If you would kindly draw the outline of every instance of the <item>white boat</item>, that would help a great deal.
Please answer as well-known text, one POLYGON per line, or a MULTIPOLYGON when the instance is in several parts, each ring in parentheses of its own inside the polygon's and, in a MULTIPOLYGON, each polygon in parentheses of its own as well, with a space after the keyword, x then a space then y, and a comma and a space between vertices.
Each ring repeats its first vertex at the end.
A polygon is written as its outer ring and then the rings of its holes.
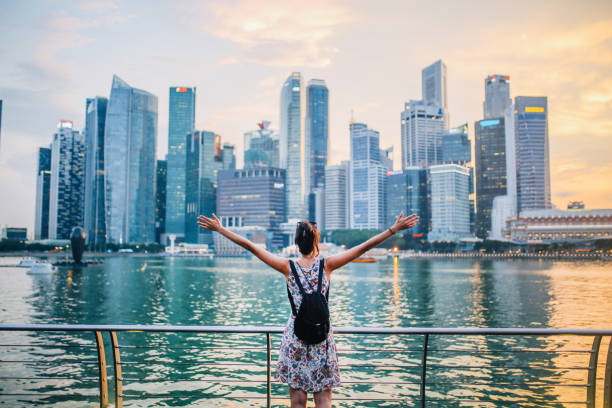
POLYGON ((35 264, 34 264, 27 273, 28 274, 48 274, 53 273, 56 269, 52 264, 44 262, 40 262, 35 264))
POLYGON ((31 267, 37 264, 39 262, 33 258, 28 257, 26 258, 22 258, 18 264, 17 266, 20 267, 31 267))

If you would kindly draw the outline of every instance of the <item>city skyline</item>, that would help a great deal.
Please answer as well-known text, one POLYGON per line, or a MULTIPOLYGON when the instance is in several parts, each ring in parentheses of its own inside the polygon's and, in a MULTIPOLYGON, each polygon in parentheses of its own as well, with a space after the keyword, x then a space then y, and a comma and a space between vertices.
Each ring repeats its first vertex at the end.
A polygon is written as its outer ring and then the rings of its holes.
POLYGON ((210 51, 211 59, 196 59, 188 64, 176 63, 183 47, 193 43, 178 44, 175 40, 187 33, 161 25, 159 32, 169 36, 137 53, 137 61, 129 54, 135 45, 123 42, 117 59, 110 59, 110 42, 118 36, 144 35, 137 30, 154 23, 150 15, 137 16, 138 4, 125 5, 85 2, 78 6, 42 7, 37 15, 24 5, 4 6, 3 23, 9 29, 1 48, 7 64, 0 69, 0 99, 4 99, 0 159, 0 182, 9 196, 23 197, 0 207, 0 225, 25 226, 32 232, 35 200, 36 147, 47 145, 58 119, 73 119, 76 129, 84 129, 83 103, 88 96, 109 96, 108 81, 114 72, 136 87, 159 96, 158 158, 163 158, 167 150, 167 92, 169 85, 186 83, 207 90, 207 95, 198 94, 196 127, 213 130, 238 147, 237 156, 242 159, 242 134, 263 118, 278 124, 278 89, 291 71, 300 71, 305 78, 323 78, 328 85, 330 94, 330 165, 348 158, 348 122, 352 108, 356 118, 381 132, 381 146, 395 146, 395 168, 399 168, 400 136, 398 116, 404 102, 421 97, 421 69, 442 58, 448 69, 448 102, 452 127, 467 122, 473 139, 472 123, 482 118, 483 79, 497 71, 510 75, 512 98, 525 95, 548 96, 552 202, 562 209, 570 200, 584 200, 589 208, 609 208, 612 187, 606 181, 612 169, 608 158, 612 148, 605 141, 612 127, 612 120, 604 113, 610 111, 612 82, 603 74, 610 68, 609 49, 611 6, 603 1, 585 8, 568 3, 544 15, 542 10, 530 9, 529 19, 539 23, 534 26, 507 6, 484 4, 472 21, 468 10, 456 10, 459 6, 448 3, 448 14, 437 16, 440 26, 451 24, 450 14, 459 21, 440 34, 434 34, 434 10, 421 10, 424 22, 406 30, 419 29, 427 40, 402 57, 393 54, 391 46, 376 47, 378 40, 391 44, 390 33, 400 22, 389 10, 369 11, 367 6, 321 3, 318 11, 291 4, 266 4, 244 1, 231 5, 182 6, 166 14, 188 19, 185 8, 193 7, 194 15, 216 18, 209 31, 195 33, 203 48, 210 51), (386 27, 367 39, 359 25, 366 19, 386 22, 386 27), (478 38, 481 30, 508 35, 504 48, 478 38), (364 50, 376 59, 388 58, 379 68, 358 57, 364 50), (504 23, 489 24, 484 17, 501 13, 508 17, 504 23), (266 39, 298 45, 294 47, 266 47, 266 39), (358 54, 349 44, 362 39, 358 54), (470 21, 482 23, 477 30, 468 28, 470 21), (96 44, 95 56, 86 44, 96 44), (24 36, 23 29, 39 28, 24 36), (269 13, 272 7, 281 14, 269 13), (51 41, 39 41, 44 36, 51 41))

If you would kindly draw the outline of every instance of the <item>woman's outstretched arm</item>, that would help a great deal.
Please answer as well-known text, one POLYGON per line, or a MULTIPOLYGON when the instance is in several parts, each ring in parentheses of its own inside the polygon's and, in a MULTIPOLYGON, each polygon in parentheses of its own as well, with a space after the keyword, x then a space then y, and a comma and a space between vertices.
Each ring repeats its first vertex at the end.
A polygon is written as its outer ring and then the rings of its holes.
POLYGON ((222 226, 217 216, 213 213, 212 218, 208 218, 202 215, 198 216, 198 225, 202 228, 217 232, 250 252, 269 266, 286 275, 289 273, 289 264, 287 259, 273 254, 260 247, 244 237, 233 232, 222 226))
POLYGON ((403 211, 397 219, 394 225, 388 229, 360 244, 343 252, 330 256, 325 258, 325 268, 327 273, 329 274, 334 270, 343 266, 362 255, 370 249, 376 247, 396 233, 400 231, 414 227, 418 223, 419 217, 414 214, 403 218, 403 211))

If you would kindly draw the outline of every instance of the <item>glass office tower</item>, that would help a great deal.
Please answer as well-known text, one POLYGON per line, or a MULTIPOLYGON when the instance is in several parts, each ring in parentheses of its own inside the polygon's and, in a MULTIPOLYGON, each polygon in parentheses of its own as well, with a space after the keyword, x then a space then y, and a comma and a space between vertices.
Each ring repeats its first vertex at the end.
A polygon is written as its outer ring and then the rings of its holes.
POLYGON ((156 96, 145 91, 133 88, 115 74, 113 81, 106 115, 104 152, 105 164, 105 197, 107 241, 113 243, 142 243, 153 242, 155 238, 155 179, 158 100, 156 96))
POLYGON ((441 142, 441 136, 446 128, 444 109, 434 101, 428 101, 412 100, 405 103, 404 110, 401 114, 402 148, 402 168, 413 167, 426 167, 439 163, 439 146, 441 142))
POLYGON ((69 239, 73 227, 83 226, 84 160, 85 146, 83 136, 80 132, 73 130, 73 122, 63 120, 58 122, 57 131, 53 136, 51 151, 51 174, 49 216, 49 239, 69 239))
POLYGON ((194 130, 195 124, 196 87, 171 87, 169 91, 168 145, 167 166, 167 193, 166 216, 166 231, 180 237, 184 236, 185 216, 185 166, 186 156, 185 141, 186 135, 194 130))
POLYGON ((329 111, 328 102, 329 92, 324 80, 317 79, 313 79, 308 82, 306 93, 307 93, 305 131, 306 129, 307 170, 307 175, 310 179, 309 184, 311 189, 325 186, 325 167, 328 163, 328 149, 329 145, 328 130, 328 125, 329 111))
POLYGON ((489 75, 485 80, 485 98, 483 105, 484 119, 502 118, 504 115, 506 110, 512 103, 510 96, 510 76, 497 74, 495 75, 489 75))
POLYGON ((280 104, 281 108, 280 117, 280 167, 286 169, 286 186, 287 192, 286 197, 287 203, 286 207, 288 219, 303 219, 306 214, 305 199, 309 186, 305 171, 306 159, 304 129, 304 94, 301 73, 293 72, 287 79, 282 87, 280 104))
POLYGON ((156 197, 155 220, 155 241, 164 245, 165 245, 165 242, 161 242, 161 236, 165 233, 166 219, 167 184, 167 160, 157 160, 156 173, 156 197))
POLYGON ((475 128, 476 144, 475 148, 476 174, 476 236, 483 239, 489 236, 491 229, 491 214, 494 197, 505 195, 507 183, 506 160, 505 119, 501 118, 476 121, 475 128))
POLYGON ((385 225, 390 226, 394 224, 399 214, 403 211, 404 215, 417 214, 420 218, 419 223, 412 229, 408 232, 413 236, 426 239, 428 230, 429 222, 428 183, 427 169, 423 168, 413 167, 402 170, 387 172, 385 178, 385 225))
POLYGON ((84 227, 87 234, 87 242, 94 245, 104 243, 106 239, 105 210, 104 203, 104 132, 108 98, 100 97, 86 99, 86 115, 84 136, 86 148, 85 159, 85 191, 84 214, 84 227))
POLYGON ((443 109, 443 113, 445 121, 445 128, 448 128, 449 124, 447 93, 447 67, 440 59, 422 70, 422 100, 426 102, 431 102, 443 109))
POLYGON ((42 147, 38 149, 38 164, 37 175, 36 194, 35 217, 35 232, 34 236, 36 240, 48 239, 49 229, 49 206, 50 192, 51 170, 51 149, 42 147))
POLYGON ((353 122, 350 126, 351 154, 351 171, 350 180, 351 186, 350 201, 351 216, 350 229, 381 229, 384 225, 384 190, 383 179, 385 171, 380 162, 379 132, 368 128, 366 124, 353 122))
POLYGON ((515 139, 516 147, 518 211, 536 209, 551 208, 551 200, 550 177, 547 97, 540 97, 518 96, 515 100, 515 139))

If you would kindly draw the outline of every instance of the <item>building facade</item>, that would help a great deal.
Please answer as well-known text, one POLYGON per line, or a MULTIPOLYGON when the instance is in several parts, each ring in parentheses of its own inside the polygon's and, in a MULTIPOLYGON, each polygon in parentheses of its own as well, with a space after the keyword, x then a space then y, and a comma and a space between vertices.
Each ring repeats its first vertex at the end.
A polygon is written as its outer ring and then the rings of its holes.
POLYGON ((537 209, 551 208, 550 168, 549 157, 548 116, 547 97, 517 96, 515 100, 515 119, 515 136, 516 148, 518 211, 537 209))
POLYGON ((273 249, 279 249, 283 247, 284 241, 280 226, 284 221, 286 216, 285 209, 285 170, 277 168, 254 168, 256 169, 228 170, 219 172, 217 194, 217 216, 222 217, 239 217, 242 221, 241 226, 250 227, 261 227, 267 231, 266 247, 273 249))
POLYGON ((185 241, 189 243, 213 245, 212 232, 199 228, 196 221, 199 215, 211 216, 216 210, 216 200, 218 176, 219 172, 226 169, 235 169, 235 159, 233 145, 221 143, 221 136, 213 132, 196 130, 187 135, 185 144, 186 152, 185 180, 186 184, 185 218, 185 241))
POLYGON ((105 160, 105 201, 107 242, 120 244, 153 242, 155 238, 155 190, 157 123, 158 104, 157 97, 145 91, 133 88, 115 74, 113 81, 106 115, 104 156, 105 160))
POLYGON ((571 210, 542 209, 538 210, 528 210, 520 212, 519 216, 507 219, 504 234, 507 239, 513 242, 530 244, 586 241, 600 239, 612 239, 612 210, 571 210))
POLYGON ((286 199, 287 218, 292 219, 303 219, 306 215, 306 194, 309 190, 308 179, 306 175, 306 157, 304 129, 305 109, 302 75, 298 72, 294 72, 287 79, 282 87, 280 104, 281 108, 280 117, 280 167, 286 169, 286 186, 287 190, 286 199))
POLYGON ((34 240, 41 240, 49 238, 49 214, 50 194, 51 172, 51 149, 42 147, 38 149, 38 161, 37 176, 36 193, 35 216, 35 227, 34 240))
POLYGON ((196 87, 169 87, 168 144, 167 167, 167 184, 166 225, 167 232, 174 234, 178 237, 184 236, 185 220, 185 197, 186 191, 185 170, 186 152, 185 145, 186 135, 194 130, 195 120, 196 87))
POLYGON ((57 132, 53 136, 51 151, 51 167, 49 213, 49 239, 69 239, 73 227, 83 225, 85 146, 83 136, 80 132, 73 130, 73 122, 61 120, 58 124, 57 132))
POLYGON ((467 123, 451 129, 442 133, 440 143, 440 151, 438 156, 439 158, 440 164, 459 164, 466 165, 471 162, 471 144, 468 133, 468 127, 467 123))
POLYGON ((329 138, 328 133, 329 106, 328 102, 329 98, 329 92, 324 80, 317 79, 313 79, 308 82, 306 93, 306 109, 305 134, 307 158, 305 167, 307 176, 309 179, 308 184, 310 188, 308 192, 313 189, 325 187, 325 167, 328 163, 329 138))
POLYGON ((490 75, 485 78, 485 98, 483 105, 484 120, 491 119, 502 118, 504 115, 506 110, 512 103, 510 96, 510 76, 497 74, 495 75, 490 75))
POLYGON ((325 206, 324 210, 325 216, 325 230, 330 231, 350 228, 350 166, 349 161, 344 161, 338 165, 328 165, 325 169, 325 206))
POLYGON ((429 241, 451 241, 455 242, 471 236, 470 229, 469 184, 470 173, 469 168, 455 164, 444 164, 430 167, 431 187, 431 231, 428 237, 429 241))
POLYGON ((86 148, 85 155, 85 185, 84 208, 84 227, 87 234, 87 242, 94 245, 106 243, 106 228, 104 198, 104 132, 108 99, 103 97, 96 97, 86 99, 86 114, 84 135, 86 148))
POLYGON ((157 160, 156 169, 156 196, 155 219, 155 241, 162 244, 161 237, 166 231, 166 214, 167 192, 167 160, 157 160))
POLYGON ((258 129, 244 133, 244 168, 267 167, 280 167, 279 148, 279 142, 278 134, 269 127, 271 121, 263 121, 258 124, 258 129))
POLYGON ((350 229, 379 229, 384 227, 384 190, 383 179, 385 171, 380 162, 379 132, 368 128, 366 124, 353 122, 349 124, 351 145, 350 206, 351 213, 350 222, 350 229))
POLYGON ((413 167, 425 167, 439 163, 439 148, 441 136, 446 128, 445 116, 444 109, 434 101, 428 102, 424 101, 412 100, 404 104, 404 110, 401 114, 402 148, 402 168, 413 167))
POLYGON ((488 238, 491 232, 491 215, 494 197, 506 195, 507 191, 506 148, 505 131, 505 119, 501 118, 481 120, 475 123, 475 131, 476 197, 476 236, 483 239, 488 238))
POLYGON ((385 225, 392 226, 401 212, 406 216, 412 214, 416 214, 420 217, 419 222, 414 228, 409 231, 413 237, 420 238, 427 238, 429 222, 428 179, 427 169, 415 167, 397 171, 390 171, 386 173, 384 182, 385 186, 385 225))
POLYGON ((445 122, 445 126, 447 129, 449 123, 447 93, 447 67, 440 59, 422 70, 422 99, 426 102, 432 102, 439 107, 443 109, 445 122))

